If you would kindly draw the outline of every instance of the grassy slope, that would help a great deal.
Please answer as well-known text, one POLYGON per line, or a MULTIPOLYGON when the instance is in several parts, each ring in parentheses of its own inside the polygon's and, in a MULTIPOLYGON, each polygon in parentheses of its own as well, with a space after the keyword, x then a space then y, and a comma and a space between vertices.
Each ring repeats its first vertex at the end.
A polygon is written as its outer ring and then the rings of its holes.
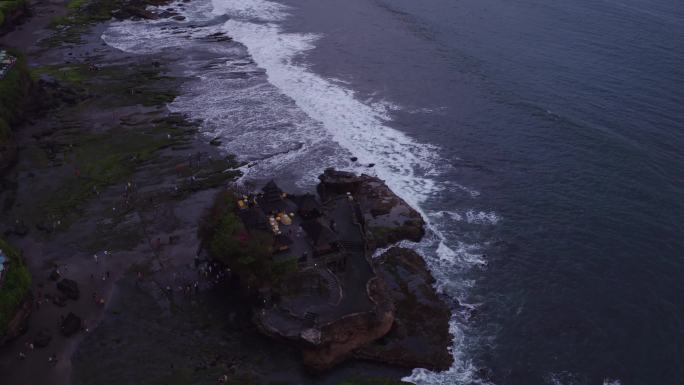
MULTIPOLYGON (((11 136, 11 125, 20 118, 22 106, 27 96, 30 82, 30 77, 27 68, 25 59, 22 55, 18 55, 14 52, 9 53, 18 57, 17 63, 13 67, 0 82, 0 143, 4 142, 11 136)), ((0 4, 4 1, 0 0, 0 4)))
POLYGON ((0 288, 0 335, 4 334, 8 323, 23 300, 30 288, 31 282, 31 278, 27 268, 23 263, 17 251, 0 238, 0 249, 5 255, 9 257, 9 266, 0 288))

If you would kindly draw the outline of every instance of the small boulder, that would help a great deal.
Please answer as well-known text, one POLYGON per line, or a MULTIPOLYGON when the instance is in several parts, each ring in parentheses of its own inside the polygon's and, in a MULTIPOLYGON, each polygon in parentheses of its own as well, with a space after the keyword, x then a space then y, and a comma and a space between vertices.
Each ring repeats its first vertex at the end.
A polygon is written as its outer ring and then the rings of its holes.
POLYGON ((63 279, 57 283, 57 288, 68 298, 74 300, 78 300, 80 296, 80 293, 78 285, 75 281, 68 279, 63 279))
POLYGON ((69 313, 65 319, 62 322, 60 329, 62 334, 67 337, 71 336, 75 334, 81 330, 82 326, 82 322, 81 318, 77 316, 73 313, 69 313))
POLYGON ((220 146, 222 142, 221 141, 218 137, 214 138, 209 142, 210 145, 215 146, 220 146))

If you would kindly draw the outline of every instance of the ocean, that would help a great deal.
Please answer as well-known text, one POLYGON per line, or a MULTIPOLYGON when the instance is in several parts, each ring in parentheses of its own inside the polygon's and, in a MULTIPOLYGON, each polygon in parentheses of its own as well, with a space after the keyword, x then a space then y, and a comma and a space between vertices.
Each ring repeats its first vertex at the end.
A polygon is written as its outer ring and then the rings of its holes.
POLYGON ((187 19, 114 22, 101 36, 107 44, 132 54, 177 53, 177 72, 190 79, 170 108, 202 121, 203 138, 221 137, 222 149, 247 162, 242 182, 256 185, 274 177, 288 190, 311 190, 323 168, 332 167, 377 175, 426 218, 430 232, 420 244, 404 244, 421 252, 453 310, 452 322, 454 366, 441 374, 418 368, 405 380, 420 384, 679 385, 684 381, 684 124, 684 2, 672 0, 422 0, 277 0, 195 0, 173 4, 187 19), (209 36, 219 32, 233 38, 231 42, 209 36))

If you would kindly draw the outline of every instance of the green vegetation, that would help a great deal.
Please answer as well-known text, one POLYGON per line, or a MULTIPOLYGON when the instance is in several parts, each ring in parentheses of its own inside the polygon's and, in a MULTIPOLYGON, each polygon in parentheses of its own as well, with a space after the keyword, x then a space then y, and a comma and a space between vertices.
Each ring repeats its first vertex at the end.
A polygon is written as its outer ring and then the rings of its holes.
POLYGON ((9 258, 9 264, 4 277, 0 284, 0 336, 4 335, 9 322, 24 299, 30 288, 31 282, 31 278, 27 268, 23 263, 17 251, 0 238, 0 250, 9 258))
POLYGON ((236 214, 236 206, 237 196, 233 191, 225 190, 218 194, 213 206, 204 217, 200 227, 200 235, 213 258, 221 261, 249 282, 275 285, 286 275, 296 270, 296 261, 273 262, 272 255, 273 235, 262 231, 247 231, 240 219, 236 214))
POLYGON ((81 35, 89 30, 90 27, 97 23, 107 21, 114 17, 123 18, 131 16, 145 17, 148 13, 145 9, 147 4, 143 2, 127 0, 69 0, 67 7, 70 11, 67 15, 56 18, 52 20, 52 27, 56 30, 56 34, 42 42, 49 46, 55 46, 63 43, 72 44, 77 44, 81 42, 81 35))
MULTIPOLYGON (((21 117, 23 112, 23 107, 28 96, 30 85, 30 79, 26 64, 26 61, 24 57, 15 52, 10 52, 10 54, 17 57, 17 61, 13 67, 0 82, 0 144, 8 140, 11 135, 11 126, 17 122, 21 117)), ((4 1, 0 0, 0 4, 4 1)))
POLYGON ((140 166, 152 159, 157 151, 176 143, 173 137, 169 138, 162 132, 145 133, 131 130, 122 131, 112 130, 102 134, 85 134, 77 136, 71 146, 70 152, 65 155, 65 159, 74 166, 74 175, 66 180, 62 185, 53 191, 43 206, 44 213, 53 218, 61 219, 72 213, 85 201, 95 195, 95 191, 101 191, 105 187, 115 183, 123 182, 140 166))
POLYGON ((88 79, 88 73, 85 65, 75 65, 73 66, 46 66, 34 68, 30 71, 32 79, 37 80, 42 75, 48 75, 60 81, 78 85, 88 79))
POLYGON ((16 10, 27 6, 27 0, 0 0, 0 28, 4 25, 6 19, 10 14, 16 10))

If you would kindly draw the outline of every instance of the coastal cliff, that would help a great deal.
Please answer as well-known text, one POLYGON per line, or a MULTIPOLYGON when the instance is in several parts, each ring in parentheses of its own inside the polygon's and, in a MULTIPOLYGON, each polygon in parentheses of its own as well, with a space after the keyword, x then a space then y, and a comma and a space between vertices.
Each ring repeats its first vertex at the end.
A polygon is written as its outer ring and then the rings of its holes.
POLYGON ((378 178, 364 174, 360 175, 328 168, 319 178, 320 182, 317 189, 323 200, 345 195, 349 193, 357 197, 360 212, 362 216, 369 249, 373 250, 386 247, 394 243, 404 240, 419 242, 425 234, 424 221, 420 214, 392 191, 383 181, 378 178))
POLYGON ((419 214, 393 192, 378 178, 329 169, 320 176, 319 201, 312 195, 294 196, 281 191, 272 180, 260 192, 246 193, 228 192, 218 198, 215 207, 208 214, 207 242, 214 257, 226 263, 242 284, 250 286, 253 310, 253 321, 262 333, 298 348, 307 367, 319 371, 328 370, 349 358, 359 358, 408 367, 425 367, 437 370, 448 369, 452 360, 449 350, 449 309, 433 288, 434 280, 421 257, 412 250, 392 248, 375 261, 371 257, 378 248, 402 240, 419 241, 424 233, 424 223, 419 214), (290 268, 275 275, 271 273, 278 264, 288 264, 290 268), (252 250, 249 265, 244 265, 244 250, 252 250), (383 228, 382 236, 377 235, 379 225, 383 228))
POLYGON ((420 367, 436 371, 447 370, 454 360, 449 351, 453 337, 449 330, 450 312, 444 301, 433 288, 435 281, 421 256, 411 249, 393 247, 374 260, 375 267, 378 274, 388 287, 389 293, 396 309, 394 314, 395 320, 392 329, 382 338, 354 352, 355 357, 379 361, 411 368, 420 367))

